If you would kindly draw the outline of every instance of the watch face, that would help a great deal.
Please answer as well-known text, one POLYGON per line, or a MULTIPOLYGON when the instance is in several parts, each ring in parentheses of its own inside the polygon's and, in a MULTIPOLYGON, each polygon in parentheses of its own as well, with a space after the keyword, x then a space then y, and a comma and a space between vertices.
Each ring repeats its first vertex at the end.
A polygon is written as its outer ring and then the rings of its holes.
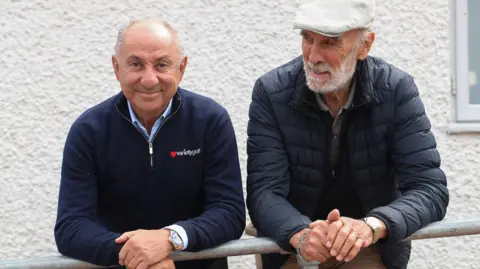
POLYGON ((374 230, 375 228, 375 230, 380 228, 380 224, 378 220, 375 218, 367 218, 367 222, 374 230))
POLYGON ((175 249, 179 249, 183 248, 183 242, 181 238, 179 236, 175 231, 171 231, 171 239, 174 245, 175 245, 175 249))

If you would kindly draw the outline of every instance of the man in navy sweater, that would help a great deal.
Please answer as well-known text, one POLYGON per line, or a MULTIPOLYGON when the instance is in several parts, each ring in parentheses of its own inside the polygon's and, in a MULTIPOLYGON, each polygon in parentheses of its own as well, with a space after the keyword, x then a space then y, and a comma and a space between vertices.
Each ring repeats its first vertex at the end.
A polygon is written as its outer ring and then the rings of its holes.
POLYGON ((64 149, 55 236, 58 251, 66 256, 100 265, 120 265, 132 269, 189 268, 228 268, 226 258, 219 259, 179 262, 174 263, 168 256, 173 251, 196 251, 213 247, 241 236, 245 225, 245 210, 236 139, 229 115, 223 107, 211 99, 178 87, 187 64, 177 33, 168 23, 145 19, 132 22, 119 33, 112 62, 116 77, 121 86, 122 92, 87 110, 74 123, 69 132, 64 149))

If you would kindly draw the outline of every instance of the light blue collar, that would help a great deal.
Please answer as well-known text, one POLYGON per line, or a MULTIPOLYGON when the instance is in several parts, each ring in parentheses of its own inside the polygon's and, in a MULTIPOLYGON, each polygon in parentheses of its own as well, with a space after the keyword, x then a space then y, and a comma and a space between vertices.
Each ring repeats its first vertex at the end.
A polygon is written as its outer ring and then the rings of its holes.
POLYGON ((163 114, 156 120, 153 126, 151 131, 151 135, 149 135, 146 129, 143 125, 137 118, 135 114, 129 101, 127 100, 128 107, 132 123, 140 130, 147 139, 151 142, 154 136, 161 124, 170 113, 172 108, 172 101, 171 99, 169 103, 163 114))

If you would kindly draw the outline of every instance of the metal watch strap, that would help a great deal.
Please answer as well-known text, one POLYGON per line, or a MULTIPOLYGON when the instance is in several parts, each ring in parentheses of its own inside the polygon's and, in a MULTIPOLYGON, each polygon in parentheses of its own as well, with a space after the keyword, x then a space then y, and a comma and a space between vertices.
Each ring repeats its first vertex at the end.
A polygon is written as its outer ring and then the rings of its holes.
POLYGON ((372 230, 372 240, 371 244, 375 244, 378 240, 380 234, 379 229, 372 226, 368 221, 368 217, 363 218, 363 220, 368 227, 372 230))
POLYGON ((297 248, 296 246, 296 251, 297 255, 303 262, 308 263, 303 257, 300 252, 302 243, 310 231, 310 229, 307 229, 301 236, 298 243, 297 248))

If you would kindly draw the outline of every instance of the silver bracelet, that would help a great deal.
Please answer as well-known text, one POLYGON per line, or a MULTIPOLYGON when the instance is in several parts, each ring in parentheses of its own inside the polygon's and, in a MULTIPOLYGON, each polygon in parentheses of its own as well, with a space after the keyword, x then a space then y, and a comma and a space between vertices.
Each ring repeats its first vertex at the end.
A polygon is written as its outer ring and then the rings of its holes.
POLYGON ((300 250, 302 243, 310 231, 310 229, 307 229, 301 236, 299 240, 299 242, 296 248, 296 251, 297 255, 303 262, 308 263, 308 261, 306 261, 303 257, 300 252, 300 250))

